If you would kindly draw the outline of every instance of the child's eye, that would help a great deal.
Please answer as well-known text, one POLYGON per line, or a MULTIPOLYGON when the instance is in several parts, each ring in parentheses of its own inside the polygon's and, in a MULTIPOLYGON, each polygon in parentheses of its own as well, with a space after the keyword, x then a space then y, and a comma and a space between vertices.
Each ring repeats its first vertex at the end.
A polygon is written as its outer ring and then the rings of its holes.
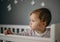
POLYGON ((35 20, 28 20, 31 22, 35 22, 35 20))
POLYGON ((32 22, 35 22, 35 20, 32 20, 32 22))

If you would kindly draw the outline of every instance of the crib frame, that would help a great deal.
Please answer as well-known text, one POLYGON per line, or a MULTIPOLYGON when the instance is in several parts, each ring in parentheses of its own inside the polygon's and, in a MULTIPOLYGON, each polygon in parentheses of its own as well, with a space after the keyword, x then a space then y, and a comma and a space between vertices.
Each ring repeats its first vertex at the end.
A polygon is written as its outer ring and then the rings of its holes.
MULTIPOLYGON (((57 42, 56 39, 57 41, 55 33, 56 27, 56 25, 54 24, 51 25, 46 28, 51 28, 51 31, 50 38, 46 38, 36 37, 26 36, 14 35, 4 35, 4 34, 0 32, 0 39, 4 41, 3 42, 9 41, 16 42, 57 42)), ((29 28, 31 28, 27 25, 0 25, 0 27, 3 27, 4 30, 5 26, 7 28, 15 28, 15 31, 17 28, 21 29, 22 28, 26 28, 24 29, 29 28)), ((16 31, 14 32, 16 33, 16 31)), ((1 29, 0 30, 1 32, 1 29)), ((59 41, 58 40, 58 42, 59 42, 59 41)))

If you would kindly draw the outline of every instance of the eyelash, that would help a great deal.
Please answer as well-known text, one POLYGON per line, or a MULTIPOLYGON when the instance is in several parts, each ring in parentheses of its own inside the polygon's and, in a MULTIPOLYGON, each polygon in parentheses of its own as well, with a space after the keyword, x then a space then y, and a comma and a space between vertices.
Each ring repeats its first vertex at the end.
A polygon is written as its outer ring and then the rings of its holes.
POLYGON ((34 20, 31 21, 36 22, 34 20))
POLYGON ((35 20, 31 20, 29 21, 35 22, 35 20))

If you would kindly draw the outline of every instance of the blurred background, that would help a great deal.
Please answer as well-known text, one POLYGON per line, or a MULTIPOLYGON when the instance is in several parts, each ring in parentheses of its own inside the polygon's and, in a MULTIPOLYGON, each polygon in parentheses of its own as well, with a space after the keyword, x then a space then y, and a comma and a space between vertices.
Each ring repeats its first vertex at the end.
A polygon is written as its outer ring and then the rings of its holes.
POLYGON ((56 24, 54 23, 60 23, 60 0, 0 0, 0 24, 11 24, 16 25, 14 24, 19 25, 28 25, 29 23, 29 15, 33 10, 44 7, 49 9, 51 12, 52 16, 52 20, 50 24, 54 24, 52 23, 56 24))

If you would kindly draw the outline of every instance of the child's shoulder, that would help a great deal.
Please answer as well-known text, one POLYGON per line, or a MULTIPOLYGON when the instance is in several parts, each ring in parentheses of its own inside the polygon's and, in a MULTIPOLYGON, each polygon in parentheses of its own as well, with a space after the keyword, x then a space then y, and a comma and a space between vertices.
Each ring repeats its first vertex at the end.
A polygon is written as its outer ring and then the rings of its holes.
POLYGON ((51 28, 46 28, 46 32, 47 31, 43 37, 50 37, 50 34, 51 28))

